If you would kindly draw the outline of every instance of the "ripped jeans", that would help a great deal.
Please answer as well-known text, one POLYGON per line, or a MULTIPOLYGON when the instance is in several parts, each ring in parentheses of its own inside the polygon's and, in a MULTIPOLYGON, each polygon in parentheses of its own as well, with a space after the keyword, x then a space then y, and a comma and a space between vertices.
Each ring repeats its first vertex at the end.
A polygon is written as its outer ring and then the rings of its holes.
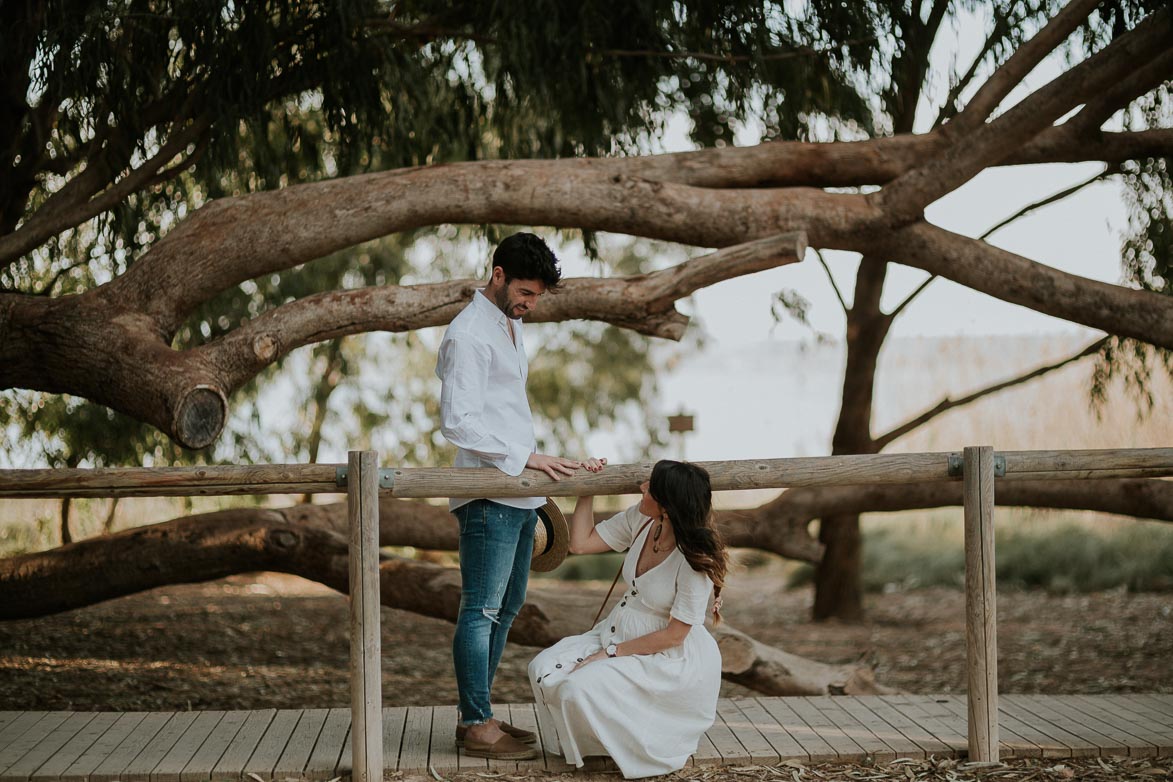
POLYGON ((460 526, 460 565, 462 581, 462 596, 453 644, 453 655, 458 688, 461 725, 484 723, 492 717, 490 694, 495 674, 503 652, 509 629, 525 600, 537 513, 533 510, 520 509, 480 498, 454 510, 460 526))

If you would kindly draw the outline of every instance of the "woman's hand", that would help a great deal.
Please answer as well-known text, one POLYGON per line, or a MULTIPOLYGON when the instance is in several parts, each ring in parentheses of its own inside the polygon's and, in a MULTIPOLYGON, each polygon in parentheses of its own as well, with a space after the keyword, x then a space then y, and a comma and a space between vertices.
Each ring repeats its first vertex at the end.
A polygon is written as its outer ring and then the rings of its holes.
POLYGON ((600 472, 607 463, 607 458, 587 458, 581 462, 582 467, 591 472, 600 472))
POLYGON ((600 650, 585 658, 572 669, 572 673, 592 662, 602 659, 606 659, 607 656, 604 650, 600 650))

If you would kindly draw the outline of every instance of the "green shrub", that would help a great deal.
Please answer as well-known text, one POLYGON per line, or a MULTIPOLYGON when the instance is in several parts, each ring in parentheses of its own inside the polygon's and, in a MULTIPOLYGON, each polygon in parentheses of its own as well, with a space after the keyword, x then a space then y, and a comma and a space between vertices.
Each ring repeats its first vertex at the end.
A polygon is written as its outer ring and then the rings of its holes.
MULTIPOLYGON (((1151 522, 1127 522, 1106 531, 1068 522, 1030 521, 1018 526, 1005 525, 996 532, 995 555, 998 586, 1010 588, 1039 589, 1055 592, 1089 592, 1123 587, 1131 591, 1173 591, 1173 527, 1151 522)), ((964 551, 958 530, 942 525, 918 525, 912 530, 901 530, 899 524, 888 524, 878 529, 864 530, 862 578, 865 590, 872 592, 939 586, 964 588, 964 551)), ((792 573, 787 587, 803 586, 813 580, 813 567, 803 565, 792 573)))

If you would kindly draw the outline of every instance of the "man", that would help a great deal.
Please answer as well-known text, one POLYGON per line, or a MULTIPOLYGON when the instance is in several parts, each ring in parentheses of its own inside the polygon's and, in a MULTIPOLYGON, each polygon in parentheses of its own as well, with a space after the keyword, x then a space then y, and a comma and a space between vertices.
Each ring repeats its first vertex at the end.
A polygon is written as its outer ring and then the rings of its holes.
MULTIPOLYGON (((441 381, 441 432, 457 448, 456 467, 494 467, 511 476, 519 475, 525 467, 542 470, 555 480, 574 473, 583 463, 571 459, 536 453, 532 419, 525 387, 528 371, 520 318, 534 309, 540 297, 557 286, 561 276, 555 255, 540 238, 530 233, 516 233, 500 243, 494 254, 489 282, 450 324, 440 346, 436 371, 441 381)), ((456 735, 466 755, 511 760, 537 758, 536 735, 493 718, 490 702, 491 687, 511 625, 525 599, 538 508, 544 504, 543 497, 450 500, 450 508, 459 521, 462 599, 452 648, 459 692, 460 723, 456 735)))

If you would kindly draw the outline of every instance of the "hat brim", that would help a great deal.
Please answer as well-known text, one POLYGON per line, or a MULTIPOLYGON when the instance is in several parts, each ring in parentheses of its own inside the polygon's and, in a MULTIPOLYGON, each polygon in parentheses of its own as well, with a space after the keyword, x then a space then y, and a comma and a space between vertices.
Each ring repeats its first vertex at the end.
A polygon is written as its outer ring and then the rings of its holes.
POLYGON ((544 529, 544 541, 539 550, 538 542, 542 540, 543 536, 535 534, 535 545, 531 561, 531 571, 540 572, 549 572, 558 567, 566 558, 569 548, 569 529, 565 518, 561 511, 551 498, 546 498, 546 504, 537 509, 538 523, 544 529))

